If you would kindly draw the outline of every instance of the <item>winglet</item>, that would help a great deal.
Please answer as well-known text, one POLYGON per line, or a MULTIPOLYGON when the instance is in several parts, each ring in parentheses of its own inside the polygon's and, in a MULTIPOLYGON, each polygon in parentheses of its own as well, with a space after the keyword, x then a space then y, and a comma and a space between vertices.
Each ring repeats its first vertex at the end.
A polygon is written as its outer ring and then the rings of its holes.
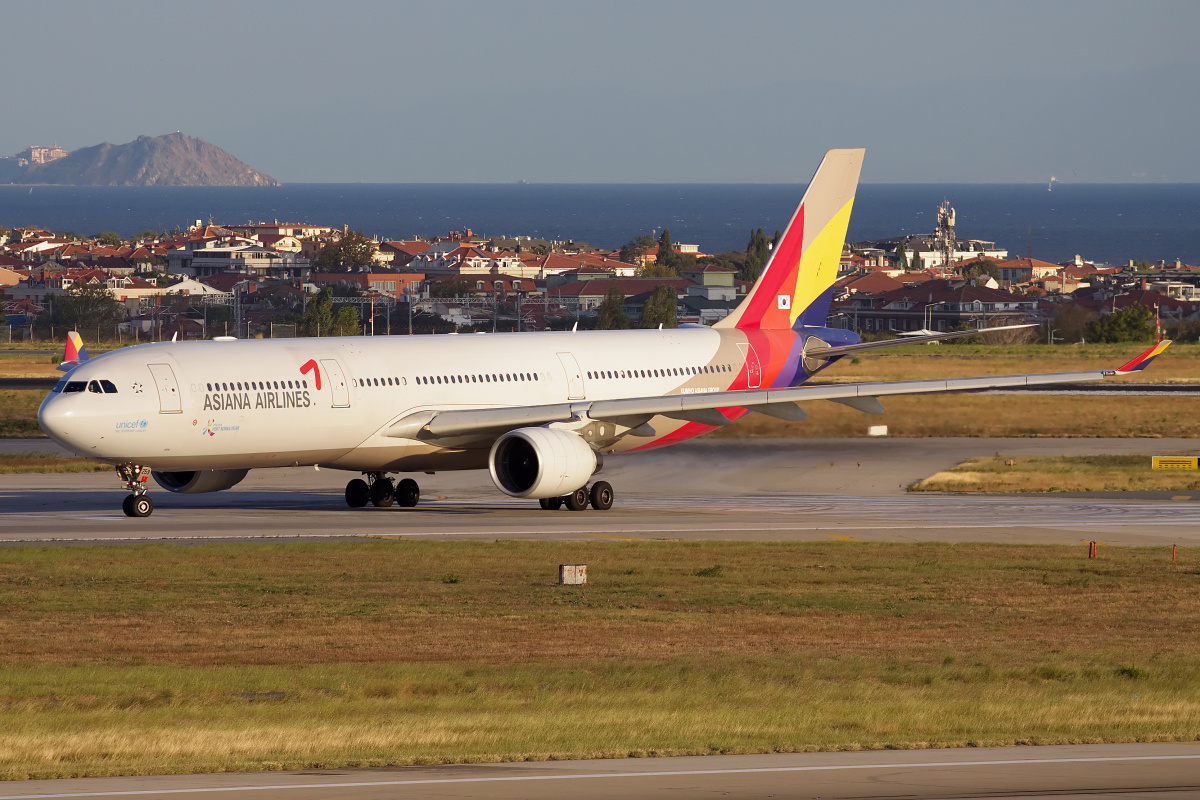
POLYGON ((70 331, 67 336, 63 360, 56 368, 60 371, 69 371, 86 361, 89 357, 81 336, 77 331, 70 331))
POLYGON ((1116 370, 1117 375, 1145 369, 1151 361, 1164 351, 1172 342, 1171 340, 1165 340, 1156 344, 1127 363, 1116 370))

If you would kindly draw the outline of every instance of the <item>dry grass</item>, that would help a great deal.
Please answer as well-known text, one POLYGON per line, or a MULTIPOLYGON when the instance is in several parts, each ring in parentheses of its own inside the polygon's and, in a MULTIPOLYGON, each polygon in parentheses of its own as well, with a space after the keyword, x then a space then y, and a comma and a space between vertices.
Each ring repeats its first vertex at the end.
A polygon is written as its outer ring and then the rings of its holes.
MULTIPOLYGON (((856 359, 844 359, 820 374, 820 381, 847 382, 879 380, 903 380, 932 378, 1115 369, 1148 348, 1147 344, 1104 344, 1041 346, 978 345, 919 345, 863 355, 856 359)), ((1200 344, 1175 343, 1145 371, 1110 380, 1138 383, 1194 383, 1200 381, 1200 344)))
POLYGON ((56 378, 62 375, 56 368, 61 361, 61 354, 57 356, 31 355, 18 355, 0 354, 0 378, 56 378))
POLYGON ((1032 457, 1017 459, 998 457, 975 457, 952 469, 938 473, 908 487, 912 491, 1000 492, 1146 491, 1192 491, 1200 489, 1200 472, 1181 470, 1152 470, 1150 456, 1130 455, 1103 455, 1070 457, 1032 457))
POLYGON ((51 456, 35 453, 17 453, 13 454, 0 454, 0 474, 59 473, 111 472, 112 466, 87 459, 51 456))
POLYGON ((863 414, 836 403, 821 401, 802 404, 809 418, 801 422, 786 422, 755 413, 709 435, 724 438, 757 437, 864 437, 870 425, 887 425, 889 435, 907 437, 945 436, 950 437, 1200 437, 1200 415, 1195 414, 1195 397, 1132 396, 1128 397, 1090 396, 943 394, 881 398, 887 413, 877 416, 863 414))
POLYGON ((37 411, 47 392, 39 390, 0 390, 0 437, 13 438, 45 437, 37 423, 37 411))
POLYGON ((1087 561, 1083 548, 842 543, 454 543, 397 541, 336 544, 16 548, 0 550, 0 696, 6 708, 0 739, 0 775, 11 777, 675 753, 737 752, 946 744, 1190 738, 1200 735, 1200 552, 1185 550, 1174 566, 1165 550, 1105 548, 1099 561, 1087 561), (564 588, 553 583, 558 563, 588 563, 590 585, 564 588))

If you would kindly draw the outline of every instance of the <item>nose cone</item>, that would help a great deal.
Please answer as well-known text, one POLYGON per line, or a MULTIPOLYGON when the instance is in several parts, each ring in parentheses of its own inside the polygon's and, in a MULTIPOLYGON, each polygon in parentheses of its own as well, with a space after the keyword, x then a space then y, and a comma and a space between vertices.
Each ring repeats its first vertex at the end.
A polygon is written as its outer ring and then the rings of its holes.
POLYGON ((70 409, 70 398, 64 398, 55 392, 44 399, 38 410, 38 423, 47 436, 60 445, 77 453, 86 455, 88 448, 79 438, 83 428, 80 417, 70 409))

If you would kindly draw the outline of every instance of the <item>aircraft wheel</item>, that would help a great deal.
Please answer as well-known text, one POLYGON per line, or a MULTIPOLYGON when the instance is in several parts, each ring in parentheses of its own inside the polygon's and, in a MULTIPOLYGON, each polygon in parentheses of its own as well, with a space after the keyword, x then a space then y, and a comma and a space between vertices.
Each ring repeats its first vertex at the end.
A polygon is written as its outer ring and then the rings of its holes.
POLYGON ((586 486, 581 487, 571 494, 563 498, 563 500, 567 508, 572 511, 579 511, 587 508, 589 501, 588 488, 586 486))
POLYGON ((360 508, 365 506, 370 500, 370 490, 366 482, 361 479, 354 479, 348 482, 345 492, 345 500, 349 507, 356 508, 360 508))
POLYGON ((393 485, 389 478, 378 478, 370 485, 370 497, 372 504, 376 507, 389 507, 395 502, 395 494, 393 485))
POLYGON ((610 484, 605 481, 597 481, 591 488, 589 496, 591 506, 597 510, 607 510, 612 507, 614 499, 614 493, 610 484))
POLYGON ((131 494, 126 496, 125 496, 122 502, 122 510, 125 516, 130 517, 134 517, 135 515, 132 504, 136 496, 131 494))
POLYGON ((405 478, 398 482, 395 489, 395 499, 399 506, 404 507, 414 507, 418 504, 420 496, 419 486, 416 481, 410 478, 405 478))
POLYGON ((141 518, 150 516, 154 509, 154 504, 152 499, 147 495, 131 495, 130 499, 129 507, 132 512, 129 516, 141 518))
POLYGON ((563 504, 563 499, 560 497, 553 497, 549 498, 543 498, 539 499, 539 505, 544 510, 557 510, 561 508, 563 504))

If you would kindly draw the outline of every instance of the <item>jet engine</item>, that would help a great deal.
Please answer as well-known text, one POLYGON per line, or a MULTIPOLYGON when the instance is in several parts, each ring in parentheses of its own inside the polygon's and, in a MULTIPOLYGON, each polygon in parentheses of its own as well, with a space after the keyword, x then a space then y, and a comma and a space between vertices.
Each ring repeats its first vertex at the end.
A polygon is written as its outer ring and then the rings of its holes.
POLYGON ((489 457, 489 469, 494 484, 503 492, 513 497, 542 499, 568 495, 586 484, 596 470, 598 461, 595 453, 580 435, 566 431, 537 427, 516 429, 500 437, 493 445, 489 457))
POLYGON ((173 493, 201 493, 214 492, 229 489, 243 480, 248 473, 247 469, 231 470, 167 471, 153 471, 152 476, 161 487, 173 493))

